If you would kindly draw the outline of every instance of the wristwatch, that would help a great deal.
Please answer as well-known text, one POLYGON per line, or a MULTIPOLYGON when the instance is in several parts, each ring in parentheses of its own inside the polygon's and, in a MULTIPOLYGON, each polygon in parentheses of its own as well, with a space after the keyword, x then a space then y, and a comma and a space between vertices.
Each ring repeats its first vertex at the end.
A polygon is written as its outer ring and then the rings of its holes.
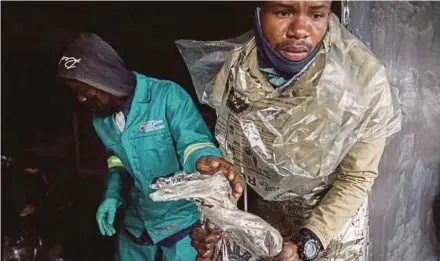
POLYGON ((300 230, 292 237, 291 241, 295 243, 296 244, 298 248, 298 252, 300 256, 303 261, 314 261, 317 257, 319 253, 322 249, 322 245, 320 241, 316 235, 310 230, 305 228, 300 230))

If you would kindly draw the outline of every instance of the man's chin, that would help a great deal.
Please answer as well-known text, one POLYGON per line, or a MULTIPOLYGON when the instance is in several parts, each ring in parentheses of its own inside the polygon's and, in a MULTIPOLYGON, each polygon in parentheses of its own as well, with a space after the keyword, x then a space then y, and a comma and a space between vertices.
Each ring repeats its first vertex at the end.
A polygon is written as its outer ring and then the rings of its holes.
POLYGON ((93 114, 97 116, 108 116, 114 113, 114 111, 110 109, 106 109, 100 108, 98 109, 92 109, 93 114))

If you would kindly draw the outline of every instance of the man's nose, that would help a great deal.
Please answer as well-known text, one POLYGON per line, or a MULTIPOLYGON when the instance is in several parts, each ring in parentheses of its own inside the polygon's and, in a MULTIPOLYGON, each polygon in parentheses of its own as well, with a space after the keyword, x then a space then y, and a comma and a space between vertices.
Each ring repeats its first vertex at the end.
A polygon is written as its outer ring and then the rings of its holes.
POLYGON ((307 29, 308 25, 308 19, 306 15, 301 14, 296 16, 295 17, 291 22, 288 29, 287 33, 287 37, 290 38, 301 39, 309 37, 310 35, 307 29))

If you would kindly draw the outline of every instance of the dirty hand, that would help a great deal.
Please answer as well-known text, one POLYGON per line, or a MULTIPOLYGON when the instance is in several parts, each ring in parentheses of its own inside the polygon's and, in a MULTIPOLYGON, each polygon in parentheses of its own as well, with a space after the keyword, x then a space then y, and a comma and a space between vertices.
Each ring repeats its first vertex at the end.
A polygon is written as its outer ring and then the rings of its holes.
POLYGON ((302 261, 300 257, 298 252, 298 248, 296 244, 292 242, 284 242, 283 245, 281 253, 279 254, 275 257, 267 259, 267 260, 274 261, 302 261))
POLYGON ((118 200, 109 198, 104 200, 99 207, 96 214, 96 218, 100 231, 102 235, 113 236, 116 232, 116 231, 113 225, 117 209, 123 204, 118 200))
POLYGON ((225 236, 225 232, 212 232, 210 233, 203 230, 202 226, 199 226, 191 231, 190 236, 191 240, 191 244, 197 251, 196 261, 210 261, 213 257, 215 248, 220 239, 225 236))
POLYGON ((229 180, 232 189, 232 193, 235 198, 239 198, 243 191, 243 189, 240 183, 238 175, 236 174, 233 166, 228 162, 222 158, 217 157, 213 156, 204 156, 197 160, 196 165, 196 169, 202 174, 214 174, 219 171, 222 171, 227 179, 229 180))

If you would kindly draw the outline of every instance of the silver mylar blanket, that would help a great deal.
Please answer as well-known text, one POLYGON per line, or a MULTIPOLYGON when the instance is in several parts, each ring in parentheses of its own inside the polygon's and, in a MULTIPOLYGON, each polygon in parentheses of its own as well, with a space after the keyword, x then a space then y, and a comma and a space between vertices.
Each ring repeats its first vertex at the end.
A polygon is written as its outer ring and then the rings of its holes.
MULTIPOLYGON (((240 50, 253 44, 253 33, 249 32, 238 38, 220 41, 203 42, 182 40, 176 42, 190 73, 200 101, 213 107, 217 111, 216 136, 225 157, 235 165, 244 179, 262 198, 257 200, 259 209, 257 214, 277 229, 285 236, 293 234, 306 220, 310 212, 319 202, 336 177, 335 170, 352 146, 358 141, 372 139, 378 136, 390 136, 400 130, 401 115, 398 94, 394 87, 390 93, 365 92, 362 88, 346 88, 354 85, 352 72, 344 71, 342 64, 350 64, 351 59, 347 54, 351 45, 341 45, 337 48, 330 48, 330 52, 326 54, 326 66, 304 81, 304 86, 317 84, 315 88, 297 90, 291 96, 271 97, 258 80, 250 74, 248 69, 240 59, 245 59, 244 55, 238 56, 238 66, 232 66, 229 72, 226 85, 230 94, 219 98, 214 87, 215 76, 218 72, 231 51, 240 50), (369 124, 369 112, 380 110, 381 106, 395 107, 374 124, 369 124), (373 96, 380 101, 375 108, 367 108, 373 96)), ((357 215, 350 220, 321 256, 320 260, 346 261, 355 260, 365 260, 368 240, 368 213, 366 202, 357 215)), ((330 26, 345 42, 356 41, 337 20, 336 16, 332 16, 330 26)), ((241 254, 236 247, 226 242, 221 248, 241 254)), ((220 260, 234 260, 235 257, 219 254, 220 260)))

